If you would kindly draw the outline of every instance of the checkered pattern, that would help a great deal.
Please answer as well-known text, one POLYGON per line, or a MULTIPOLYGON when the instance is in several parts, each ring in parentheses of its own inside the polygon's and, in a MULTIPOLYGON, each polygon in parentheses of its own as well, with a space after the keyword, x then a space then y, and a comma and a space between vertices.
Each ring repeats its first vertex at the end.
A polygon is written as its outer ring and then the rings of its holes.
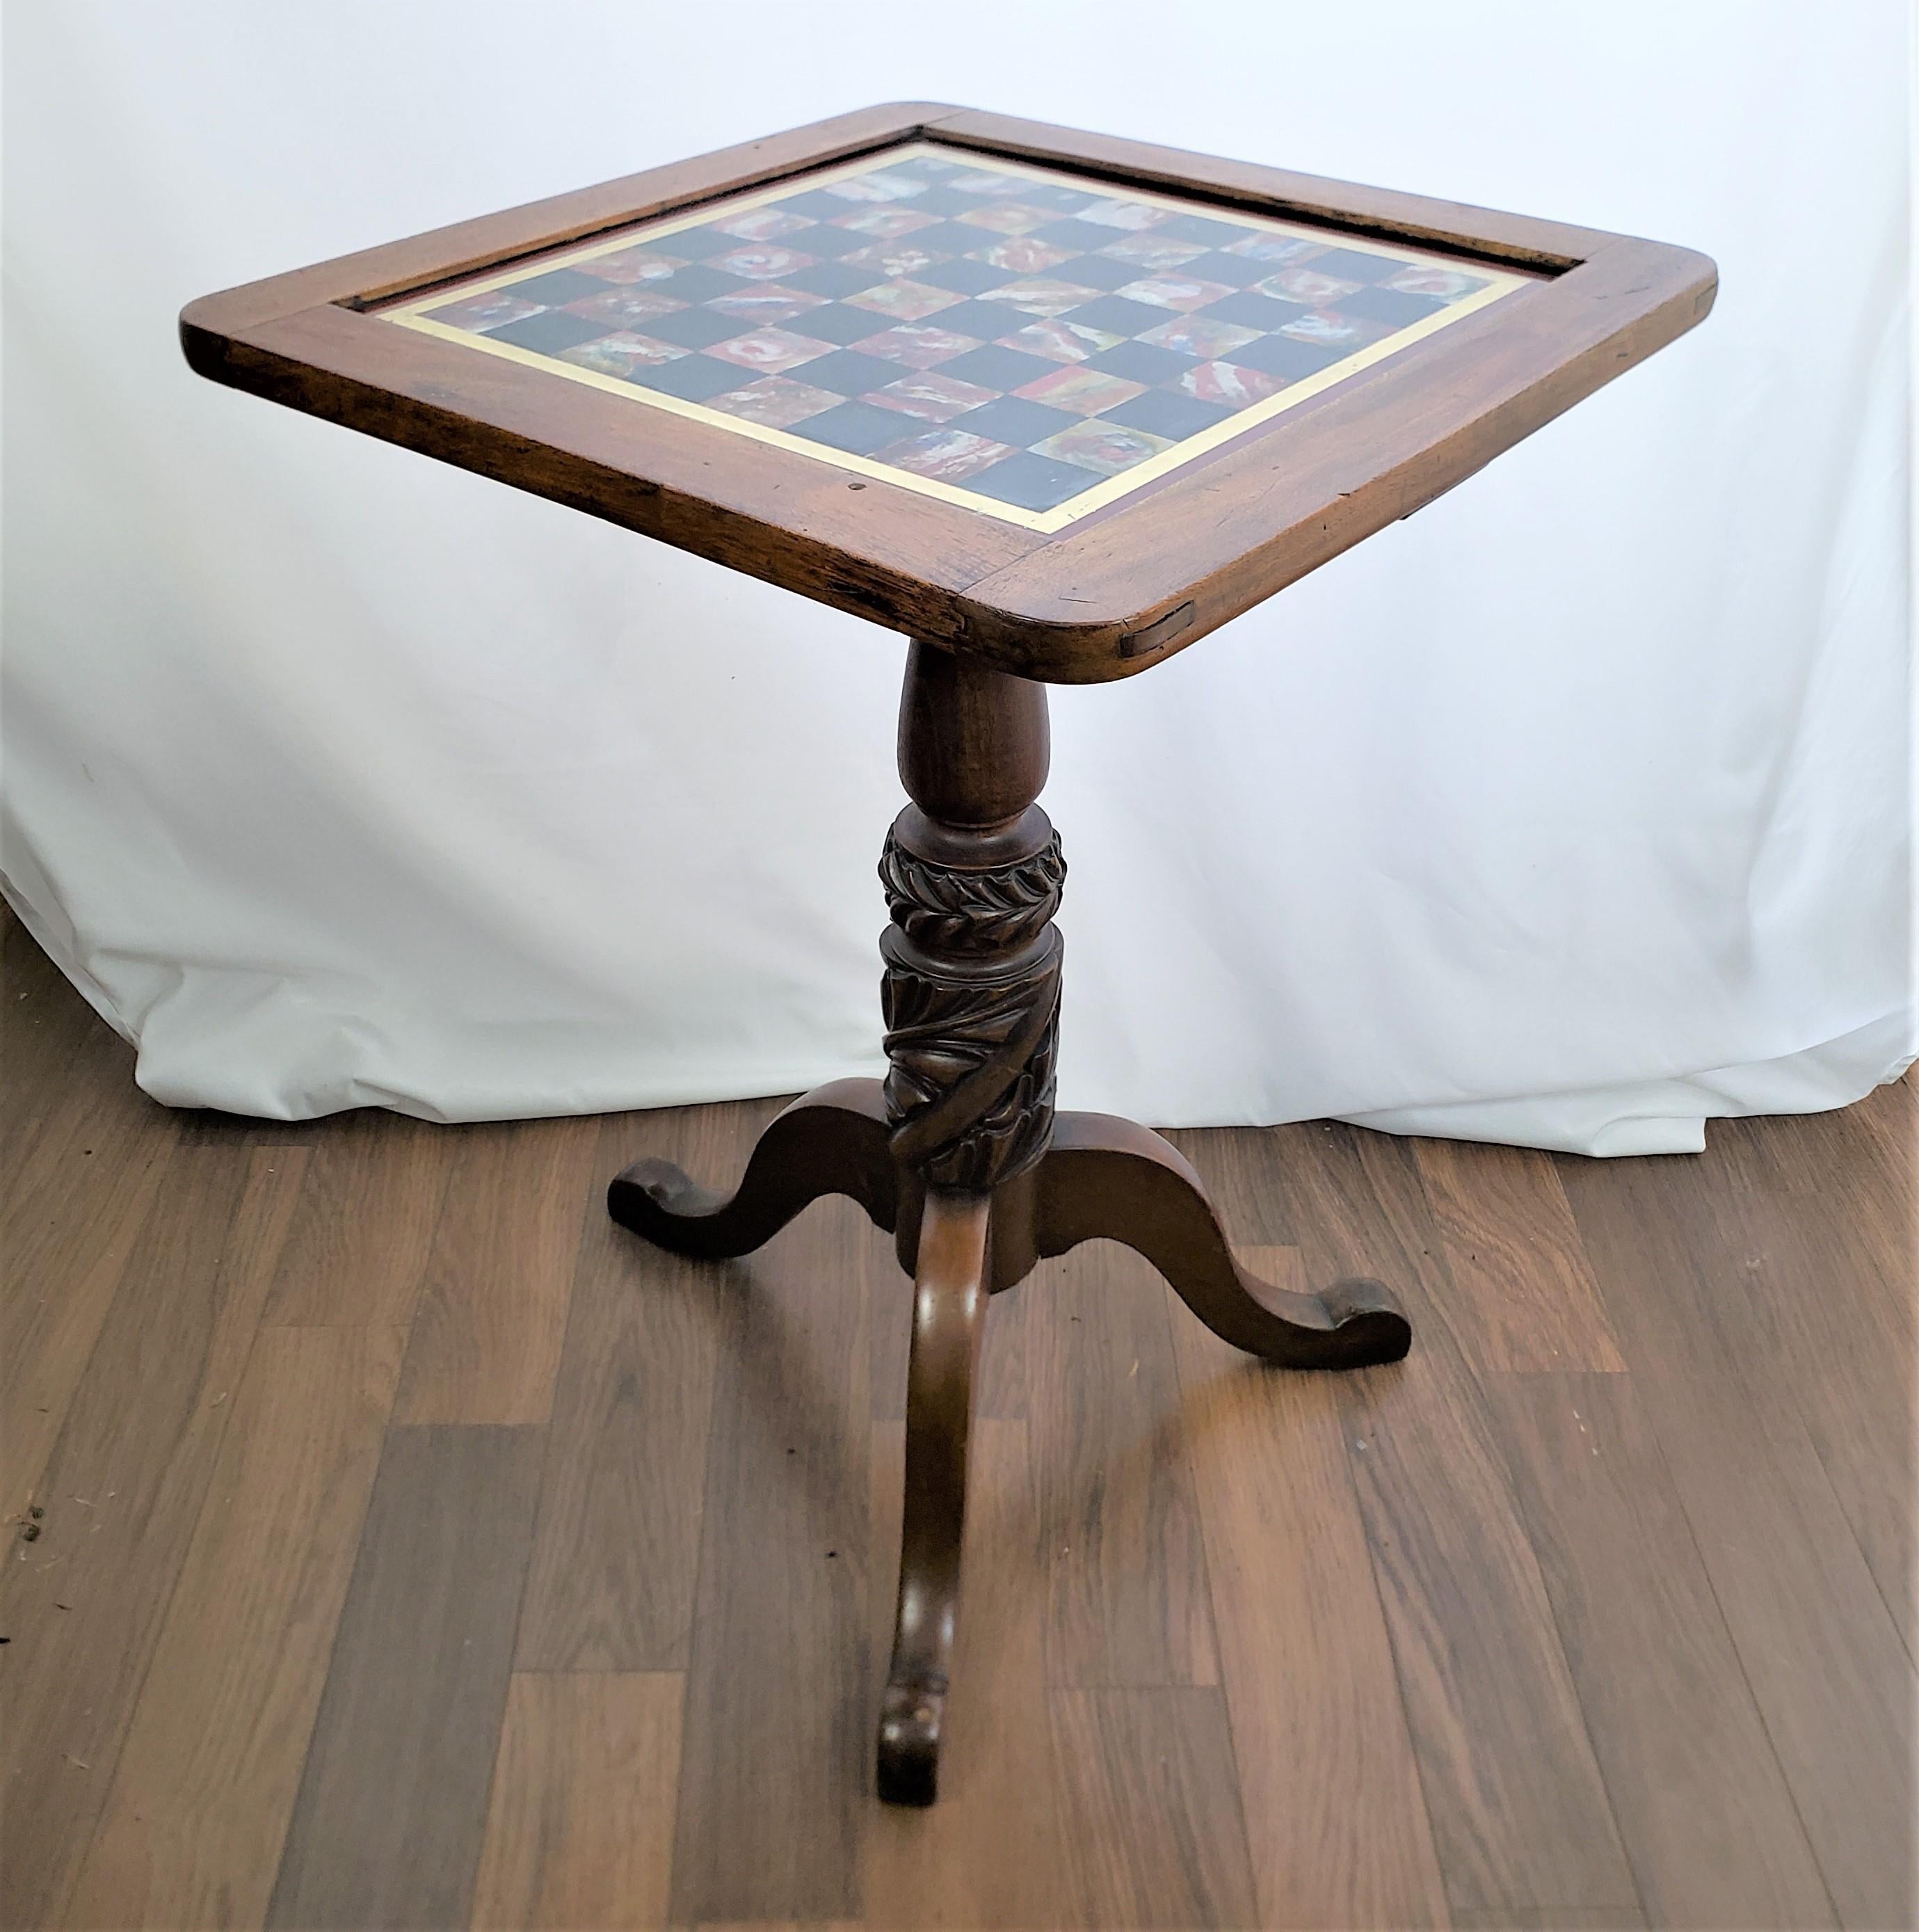
POLYGON ((846 453, 1027 511, 1047 512, 1485 287, 1488 278, 1391 253, 1138 200, 1066 177, 1046 180, 943 157, 880 155, 868 169, 608 252, 591 253, 424 311, 433 321, 787 434, 826 454, 846 453))

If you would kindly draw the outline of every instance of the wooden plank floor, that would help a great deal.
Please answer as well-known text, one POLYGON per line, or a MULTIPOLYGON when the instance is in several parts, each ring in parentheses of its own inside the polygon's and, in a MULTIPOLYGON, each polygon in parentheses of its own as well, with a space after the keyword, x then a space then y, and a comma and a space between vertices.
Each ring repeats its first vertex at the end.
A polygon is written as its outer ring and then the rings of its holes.
POLYGON ((907 1294, 885 1242, 845 1203, 822 1204, 750 1260, 703 1268, 653 1252, 605 1220, 604 1178, 643 1150, 728 1174, 771 1104, 441 1130, 376 1113, 289 1128, 163 1112, 132 1087, 130 1056, 7 917, 4 987, 4 1560, 0 1575, 0 1918, 14 1928, 883 1927, 1909 1928, 1914 1922, 1915 1087, 1903 1082, 1838 1115, 1714 1125, 1705 1157, 1603 1162, 1308 1126, 1180 1136, 1256 1266, 1295 1286, 1355 1268, 1396 1282, 1416 1324, 1406 1364, 1336 1379, 1264 1371, 1213 1340, 1135 1258, 1103 1244, 1045 1268, 993 1310, 944 1798, 930 1814, 889 1812, 871 1797, 870 1744, 897 1557, 907 1294))

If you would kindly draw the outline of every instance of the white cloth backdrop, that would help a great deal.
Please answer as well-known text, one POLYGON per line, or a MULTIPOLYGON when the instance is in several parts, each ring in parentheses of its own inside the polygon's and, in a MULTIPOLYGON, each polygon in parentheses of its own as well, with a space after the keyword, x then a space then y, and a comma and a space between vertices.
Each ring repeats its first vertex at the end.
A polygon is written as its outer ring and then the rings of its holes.
POLYGON ((1906 61, 1902 6, 1631 0, 1607 7, 970 0, 963 6, 332 0, 321 6, 40 3, 5 9, 5 890, 33 931, 138 1049, 140 1083, 163 1101, 294 1118, 370 1103, 444 1119, 562 1113, 776 1092, 878 1065, 874 860, 898 794, 890 752, 901 639, 557 507, 191 378, 175 347, 175 312, 195 294, 878 100, 931 97, 1673 240, 1717 257, 1723 292, 1708 324, 1427 508, 1143 679, 1055 694, 1052 811, 1071 862, 1062 1100, 1172 1125, 1339 1115, 1384 1127, 1618 1154, 1697 1149, 1707 1116, 1838 1106, 1899 1072, 1910 1055, 1906 61))

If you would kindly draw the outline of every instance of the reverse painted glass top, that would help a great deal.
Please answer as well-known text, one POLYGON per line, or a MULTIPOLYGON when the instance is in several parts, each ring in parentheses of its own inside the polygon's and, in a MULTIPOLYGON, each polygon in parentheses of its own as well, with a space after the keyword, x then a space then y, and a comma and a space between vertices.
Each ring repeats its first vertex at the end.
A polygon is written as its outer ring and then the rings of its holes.
POLYGON ((1054 530, 1525 284, 1489 267, 921 143, 890 150, 478 278, 385 311, 391 320, 1037 530, 1054 530))

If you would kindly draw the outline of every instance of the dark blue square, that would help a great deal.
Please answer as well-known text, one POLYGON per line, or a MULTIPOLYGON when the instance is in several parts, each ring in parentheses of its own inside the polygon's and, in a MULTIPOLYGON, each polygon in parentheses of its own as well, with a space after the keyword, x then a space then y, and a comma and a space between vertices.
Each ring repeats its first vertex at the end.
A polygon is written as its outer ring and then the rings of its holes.
POLYGON ((1071 259, 1046 272, 1048 278, 1108 293, 1141 276, 1138 264, 1123 262, 1099 254, 1086 254, 1071 259))
POLYGON ((858 267, 843 260, 823 261, 779 278, 783 285, 820 296, 837 298, 857 292, 889 278, 883 268, 858 267))
MULTIPOLYGON (((901 413, 862 402, 848 400, 791 426, 789 433, 847 453, 868 454, 883 445, 898 440, 903 421, 901 413)), ((814 365, 808 364, 808 380, 814 365)))
POLYGON ((751 282, 701 263, 694 263, 645 284, 649 292, 664 295, 691 304, 701 303, 719 295, 738 293, 754 286, 751 282))
POLYGON ((866 338, 889 326, 885 320, 868 310, 833 302, 805 311, 784 326, 793 332, 844 346, 866 338))
POLYGON ((590 321, 557 310, 548 310, 484 332, 488 339, 504 341, 532 351, 550 356, 613 332, 616 326, 604 321, 590 321))
POLYGON ((1387 324, 1396 328, 1405 327, 1447 306, 1436 298, 1369 286, 1340 298, 1335 305, 1340 314, 1387 324))
POLYGON ((979 206, 978 197, 939 182, 913 199, 912 206, 915 211, 952 218, 979 206))
POLYGON ((1002 392, 1010 391, 1047 374, 1057 373, 1061 365, 1054 362, 991 343, 952 358, 939 365, 939 374, 1002 392))
POLYGON ((709 226, 698 225, 641 244, 688 262, 698 261, 743 245, 738 238, 721 233, 709 226))
POLYGON ((923 319, 926 324, 955 334, 971 337, 988 342, 1026 325, 1032 319, 1027 313, 1003 303, 975 300, 956 304, 923 319))
MULTIPOLYGON (((1196 364, 1196 358, 1138 340, 1130 340, 1090 358, 1087 366, 1096 370, 1150 385, 1169 382, 1196 364)), ((1078 320, 1080 310, 1067 320, 1078 320)))
POLYGON ((696 306, 645 320, 635 326, 636 332, 685 348, 698 350, 751 331, 756 325, 750 318, 730 316, 696 306))
POLYGON ((1235 325, 1269 332, 1275 331, 1306 312, 1305 304, 1274 299, 1248 291, 1240 291, 1212 303, 1198 313, 1235 325))
POLYGON ((1347 280, 1371 284, 1398 272, 1406 265, 1402 260, 1359 250, 1333 248, 1300 265, 1315 274, 1324 274, 1347 280))
POLYGON ((1213 250, 1181 266, 1174 272, 1179 278, 1207 280, 1237 290, 1264 278, 1273 266, 1219 250, 1213 250))
MULTIPOLYGON (((1015 396, 1004 395, 949 420, 945 426, 1018 448, 1031 445, 1072 425, 1080 419, 1072 413, 1015 396)), ((951 368, 950 364, 941 366, 942 375, 951 368)))
POLYGON ((872 243, 874 237, 823 222, 816 222, 807 230, 777 238, 775 245, 792 246, 821 259, 835 259, 872 243))
POLYGON ((781 212, 806 215, 823 221, 850 212, 851 205, 843 197, 833 195, 824 189, 812 189, 781 197, 774 205, 781 212))
POLYGON ((571 268, 562 267, 511 285, 499 292, 520 299, 554 306, 607 292, 609 285, 601 279, 571 268))
MULTIPOLYGON (((864 394, 900 378, 902 372, 898 364, 850 348, 842 348, 804 364, 804 374, 796 378, 812 386, 850 397, 864 394)), ((871 334, 889 326, 877 318, 871 334)), ((898 418, 894 416, 894 436, 898 435, 898 418)))
POLYGON ((1089 253, 1110 243, 1116 238, 1116 231, 1108 226, 1069 217, 1047 224, 1031 232, 1036 239, 1051 244, 1089 253))
POLYGON ((915 274, 913 280, 961 295, 976 296, 1021 278, 1017 272, 995 268, 988 264, 961 258, 946 262, 915 274))
POLYGON ((1021 449, 967 480, 966 488, 1016 506, 1036 511, 1052 508, 1102 480, 1097 475, 1072 465, 1045 458, 1021 449))
POLYGON ((1003 237, 974 225, 956 220, 949 220, 914 230, 904 239, 913 246, 948 256, 963 256, 971 250, 1003 237))
POLYGON ((1222 361, 1294 380, 1315 374, 1342 359, 1346 352, 1339 349, 1313 346, 1277 334, 1267 336, 1230 351, 1222 361))
POLYGON ((1169 310, 1115 294, 1108 294, 1068 313, 1067 320, 1129 337, 1166 322, 1170 318, 1169 310))
POLYGON ((1129 401, 1101 412, 1098 418, 1177 442, 1196 434, 1236 412, 1228 406, 1204 402, 1173 390, 1150 389, 1129 401))
POLYGON ((690 354, 670 362, 636 370, 625 379, 635 385, 687 400, 701 403, 741 386, 750 376, 736 366, 703 355, 690 354))

